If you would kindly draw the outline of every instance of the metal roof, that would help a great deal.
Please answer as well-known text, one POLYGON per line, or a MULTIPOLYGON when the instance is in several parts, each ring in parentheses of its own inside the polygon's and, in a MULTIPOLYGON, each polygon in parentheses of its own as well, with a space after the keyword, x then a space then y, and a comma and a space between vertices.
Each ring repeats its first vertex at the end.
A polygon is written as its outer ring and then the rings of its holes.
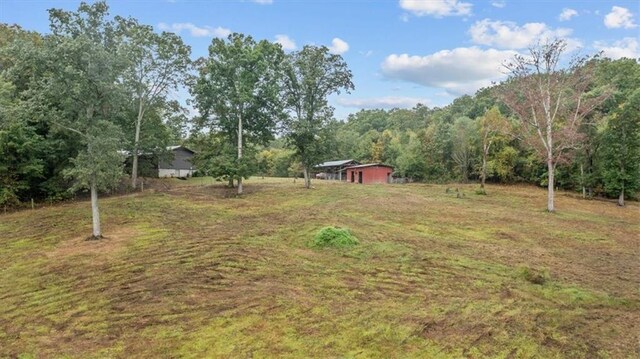
POLYGON ((371 163, 369 164, 356 165, 352 166, 346 168, 348 169, 357 168, 372 167, 376 166, 385 167, 393 169, 394 167, 392 166, 380 163, 371 163))
POLYGON ((355 160, 349 159, 347 160, 339 160, 329 161, 319 164, 315 166, 316 168, 329 167, 341 166, 353 161, 355 160))
POLYGON ((175 145, 173 146, 167 146, 167 150, 170 151, 177 150, 175 149, 182 148, 190 152, 194 153, 196 152, 182 145, 175 145))

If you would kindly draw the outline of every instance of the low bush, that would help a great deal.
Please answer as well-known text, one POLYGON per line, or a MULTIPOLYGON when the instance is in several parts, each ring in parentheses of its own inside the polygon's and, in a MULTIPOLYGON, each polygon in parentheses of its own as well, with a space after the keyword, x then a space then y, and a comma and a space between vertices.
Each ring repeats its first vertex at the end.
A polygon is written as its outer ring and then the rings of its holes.
POLYGON ((345 228, 335 227, 330 226, 320 229, 314 237, 313 242, 313 246, 318 247, 336 247, 340 248, 349 247, 356 245, 359 243, 358 239, 350 233, 349 229, 345 228))

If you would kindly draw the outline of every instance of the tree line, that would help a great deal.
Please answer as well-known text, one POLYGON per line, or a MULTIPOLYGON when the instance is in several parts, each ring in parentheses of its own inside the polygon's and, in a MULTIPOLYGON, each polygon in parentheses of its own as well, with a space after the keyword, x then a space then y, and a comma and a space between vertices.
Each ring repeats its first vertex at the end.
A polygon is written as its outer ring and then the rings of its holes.
POLYGON ((554 211, 553 191, 557 188, 581 191, 584 196, 618 196, 620 205, 640 188, 640 89, 640 65, 633 59, 612 60, 595 57, 580 58, 562 67, 565 43, 560 39, 534 47, 527 56, 518 56, 506 65, 511 74, 505 82, 479 91, 473 96, 461 96, 442 109, 418 105, 412 109, 362 110, 341 121, 336 120, 328 96, 353 90, 352 74, 343 58, 323 46, 306 46, 299 51, 285 54, 280 45, 236 33, 212 40, 207 58, 191 60, 191 49, 175 33, 158 32, 132 18, 110 17, 106 2, 81 3, 77 11, 49 10, 50 33, 42 34, 0 23, 0 205, 13 206, 29 200, 63 199, 83 190, 91 194, 94 238, 101 236, 97 193, 121 184, 126 163, 131 188, 138 188, 139 155, 167 156, 167 145, 182 143, 197 151, 195 162, 199 172, 223 180, 243 192, 243 179, 255 174, 305 177, 304 185, 310 189, 313 167, 326 160, 351 158, 364 162, 382 162, 395 166, 397 175, 420 181, 479 181, 482 189, 486 182, 522 182, 549 186, 549 211, 554 211), (197 116, 189 116, 183 105, 172 99, 172 92, 188 87, 197 116))
MULTIPOLYGON (((332 134, 321 146, 325 151, 324 159, 354 159, 364 162, 381 162, 394 166, 396 176, 405 177, 418 181, 439 182, 479 182, 481 194, 486 181, 497 183, 525 183, 548 187, 549 196, 548 211, 556 210, 553 201, 555 189, 575 191, 585 197, 618 197, 618 205, 624 205, 625 197, 637 195, 640 184, 640 64, 634 59, 613 60, 596 56, 574 58, 561 68, 566 44, 561 40, 555 40, 532 48, 527 56, 518 56, 505 66, 511 71, 507 81, 478 91, 475 95, 458 97, 448 106, 433 109, 419 104, 412 109, 362 110, 348 116, 345 122, 333 121, 327 127, 332 134)), ((295 158, 282 139, 278 139, 259 151, 255 162, 256 172, 267 175, 284 176, 295 174, 298 168, 295 158)))
POLYGON ((64 199, 81 190, 89 191, 91 198, 94 238, 101 238, 98 193, 112 188, 120 183, 126 156, 132 158, 130 171, 133 187, 137 185, 137 157, 142 153, 164 154, 168 143, 182 140, 187 119, 184 108, 169 96, 170 92, 185 84, 191 73, 191 50, 176 34, 164 32, 159 34, 132 18, 110 17, 106 2, 81 3, 77 11, 49 10, 50 34, 26 31, 15 25, 0 25, 0 192, 0 204, 5 206, 18 204, 29 199, 64 199))

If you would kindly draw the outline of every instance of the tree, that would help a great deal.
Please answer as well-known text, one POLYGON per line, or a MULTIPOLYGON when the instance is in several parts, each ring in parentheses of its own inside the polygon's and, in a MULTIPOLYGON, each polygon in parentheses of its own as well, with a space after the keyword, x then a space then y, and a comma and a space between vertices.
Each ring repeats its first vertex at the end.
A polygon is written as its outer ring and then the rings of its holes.
POLYGON ((408 131, 408 140, 400 154, 396 160, 397 166, 397 170, 402 176, 410 178, 412 180, 423 180, 426 172, 425 159, 423 151, 423 145, 421 139, 425 134, 417 134, 412 131, 408 131))
POLYGON ((135 126, 132 154, 131 184, 134 189, 137 185, 138 167, 138 159, 141 146, 140 139, 142 126, 145 119, 145 114, 152 108, 160 108, 167 105, 169 91, 176 89, 187 82, 191 65, 190 55, 191 51, 190 47, 184 44, 181 38, 175 34, 166 32, 156 34, 151 26, 139 24, 136 19, 125 19, 117 17, 118 29, 124 43, 120 51, 122 55, 126 56, 128 64, 122 77, 136 109, 135 126))
POLYGON ((200 74, 192 90, 197 107, 201 115, 199 126, 222 132, 229 143, 236 143, 237 155, 237 172, 227 174, 238 181, 238 195, 243 193, 242 179, 250 174, 249 167, 243 164, 243 150, 250 144, 266 144, 273 136, 276 124, 284 117, 283 103, 280 99, 282 80, 282 64, 285 57, 280 45, 263 40, 257 42, 251 37, 235 33, 228 36, 227 41, 215 38, 209 48, 209 56, 200 68, 200 74))
POLYGON ((311 187, 311 170, 313 166, 321 162, 327 146, 322 141, 327 138, 326 126, 333 116, 333 108, 328 105, 327 97, 332 94, 339 93, 343 90, 348 92, 354 88, 352 81, 352 75, 346 63, 340 55, 330 54, 327 47, 319 47, 307 45, 300 52, 295 52, 288 56, 284 89, 287 106, 292 114, 286 125, 286 130, 288 139, 303 167, 306 189, 311 187))
POLYGON ((121 134, 119 128, 113 123, 122 111, 123 98, 118 80, 122 77, 123 63, 118 55, 118 46, 114 23, 107 19, 108 7, 105 2, 97 2, 91 5, 81 2, 77 12, 69 12, 57 9, 49 10, 52 34, 46 38, 45 45, 51 67, 47 81, 43 81, 42 101, 48 101, 50 122, 78 136, 85 147, 73 161, 74 168, 65 172, 77 180, 75 188, 90 188, 93 224, 92 238, 97 239, 102 237, 98 204, 98 190, 107 188, 116 184, 122 171, 122 156, 118 153, 121 134))
POLYGON ((594 70, 595 62, 588 58, 578 58, 573 60, 567 69, 560 69, 561 59, 567 47, 565 40, 556 40, 530 48, 528 56, 516 55, 513 60, 505 64, 510 74, 508 82, 500 88, 500 96, 502 100, 521 121, 526 134, 525 140, 536 149, 541 158, 547 163, 548 193, 547 210, 551 212, 555 211, 554 198, 554 173, 557 164, 567 159, 580 140, 581 136, 578 130, 585 117, 607 98, 608 92, 589 93, 594 81, 594 70))
POLYGON ((453 126, 453 150, 452 154, 453 160, 456 165, 461 180, 466 183, 469 178, 469 168, 472 162, 472 148, 470 143, 470 139, 472 130, 472 120, 465 116, 463 116, 456 119, 453 126))
POLYGON ((19 113, 21 108, 15 92, 15 86, 8 82, 0 74, 0 205, 7 206, 19 204, 23 193, 27 192, 31 187, 32 182, 42 179, 44 164, 42 158, 44 139, 38 134, 33 126, 29 126, 19 113))
POLYGON ((488 158, 492 144, 498 139, 509 132, 509 123, 501 114, 498 108, 495 106, 485 112, 483 116, 479 118, 477 123, 479 128, 480 139, 482 148, 481 186, 484 190, 487 174, 487 168, 488 158))
POLYGON ((603 136, 604 143, 603 154, 603 178, 606 192, 618 194, 618 206, 625 206, 625 193, 635 193, 640 187, 640 90, 636 90, 622 106, 609 117, 608 125, 603 136))
POLYGON ((422 137, 424 147, 423 152, 425 161, 425 179, 440 181, 445 181, 449 179, 452 171, 453 151, 452 125, 443 119, 438 119, 427 127, 422 137))
POLYGON ((200 171, 219 180, 224 180, 229 182, 229 186, 233 188, 233 180, 250 171, 252 165, 250 156, 243 156, 239 161, 237 157, 237 148, 234 144, 229 142, 227 137, 222 133, 211 133, 204 139, 206 144, 199 146, 204 148, 206 146, 205 150, 197 152, 194 158, 194 162, 200 171))

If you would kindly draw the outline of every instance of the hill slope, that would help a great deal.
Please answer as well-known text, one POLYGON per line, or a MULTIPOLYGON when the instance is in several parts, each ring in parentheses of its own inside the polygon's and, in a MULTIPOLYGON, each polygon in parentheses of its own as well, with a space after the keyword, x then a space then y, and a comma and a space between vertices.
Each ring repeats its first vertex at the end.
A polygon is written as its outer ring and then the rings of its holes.
POLYGON ((530 187, 489 187, 489 196, 474 195, 471 186, 463 186, 464 199, 446 191, 446 186, 412 184, 364 186, 316 181, 314 190, 305 190, 290 180, 254 179, 247 182, 248 194, 239 199, 207 178, 173 182, 169 190, 102 199, 104 241, 83 241, 90 232, 90 204, 82 202, 0 216, 0 357, 28 356, 115 357, 251 357, 464 357, 632 357, 637 354, 640 329, 640 208, 636 202, 625 208, 559 195, 556 214, 544 213, 545 191, 530 187), (361 243, 349 249, 312 249, 309 244, 318 229, 330 225, 348 227, 361 243))

